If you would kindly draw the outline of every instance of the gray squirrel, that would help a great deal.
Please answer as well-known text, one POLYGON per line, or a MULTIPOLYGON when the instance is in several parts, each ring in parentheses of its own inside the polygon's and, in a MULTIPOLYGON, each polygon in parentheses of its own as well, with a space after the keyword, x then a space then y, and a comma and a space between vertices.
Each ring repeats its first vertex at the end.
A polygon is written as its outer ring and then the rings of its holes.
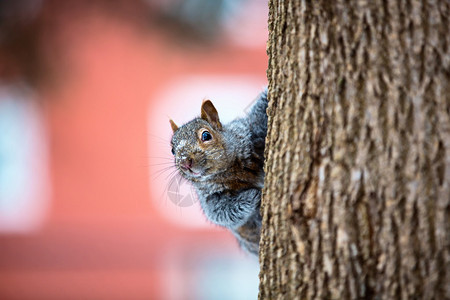
POLYGON ((201 117, 196 118, 180 127, 170 120, 173 133, 171 144, 176 166, 180 174, 194 186, 205 216, 213 223, 227 228, 233 232, 242 248, 253 254, 258 255, 261 221, 260 208, 261 196, 264 180, 264 155, 265 139, 267 131, 267 118, 266 109, 268 104, 267 95, 267 88, 259 96, 247 115, 224 125, 221 124, 217 111, 210 100, 203 101, 201 108, 201 117))

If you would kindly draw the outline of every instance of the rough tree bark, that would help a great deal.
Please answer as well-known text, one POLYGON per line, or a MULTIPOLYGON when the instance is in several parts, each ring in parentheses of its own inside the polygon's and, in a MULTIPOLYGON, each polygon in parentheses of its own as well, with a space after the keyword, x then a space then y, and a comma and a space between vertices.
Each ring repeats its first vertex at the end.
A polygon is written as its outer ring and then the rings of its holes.
POLYGON ((450 2, 445 0, 413 1, 409 0, 337 1, 317 1, 271 0, 269 6, 269 124, 266 151, 266 178, 262 203, 263 225, 260 255, 260 299, 450 299, 450 32, 450 2))

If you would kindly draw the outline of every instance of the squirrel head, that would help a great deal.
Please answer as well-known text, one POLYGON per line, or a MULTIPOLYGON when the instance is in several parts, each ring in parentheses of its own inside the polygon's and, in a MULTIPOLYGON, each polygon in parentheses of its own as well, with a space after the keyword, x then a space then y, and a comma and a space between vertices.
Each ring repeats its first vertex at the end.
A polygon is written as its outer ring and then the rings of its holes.
POLYGON ((183 177, 191 181, 203 181, 209 177, 227 170, 229 164, 226 149, 225 141, 223 137, 223 129, 219 119, 217 111, 210 100, 206 100, 202 103, 201 110, 201 117, 193 120, 179 127, 170 119, 170 123, 173 131, 173 136, 171 141, 172 153, 175 158, 175 165, 183 177))

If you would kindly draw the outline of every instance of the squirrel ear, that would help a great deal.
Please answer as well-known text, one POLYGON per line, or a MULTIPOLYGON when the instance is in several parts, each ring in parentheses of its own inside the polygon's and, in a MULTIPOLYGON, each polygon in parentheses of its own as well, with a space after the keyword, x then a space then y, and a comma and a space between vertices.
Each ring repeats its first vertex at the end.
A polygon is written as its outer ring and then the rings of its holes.
POLYGON ((172 129, 174 133, 176 130, 178 130, 178 126, 176 125, 172 119, 169 120, 169 121, 172 129))
POLYGON ((210 100, 206 100, 202 102, 201 113, 201 118, 205 120, 209 123, 216 129, 221 129, 222 127, 221 122, 220 124, 219 117, 217 111, 214 106, 210 100))

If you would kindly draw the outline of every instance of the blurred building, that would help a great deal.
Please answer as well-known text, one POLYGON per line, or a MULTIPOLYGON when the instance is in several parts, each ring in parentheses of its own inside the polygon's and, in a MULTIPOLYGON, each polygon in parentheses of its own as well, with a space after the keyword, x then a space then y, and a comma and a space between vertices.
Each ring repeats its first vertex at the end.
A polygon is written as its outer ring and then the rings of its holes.
POLYGON ((57 1, 19 0, 0 3, 0 299, 256 299, 258 284, 258 260, 242 253, 231 234, 206 222, 189 187, 175 177, 171 165, 169 117, 182 124, 198 114, 203 98, 212 98, 224 122, 243 114, 266 82, 267 3, 258 0, 86 1, 57 1))

